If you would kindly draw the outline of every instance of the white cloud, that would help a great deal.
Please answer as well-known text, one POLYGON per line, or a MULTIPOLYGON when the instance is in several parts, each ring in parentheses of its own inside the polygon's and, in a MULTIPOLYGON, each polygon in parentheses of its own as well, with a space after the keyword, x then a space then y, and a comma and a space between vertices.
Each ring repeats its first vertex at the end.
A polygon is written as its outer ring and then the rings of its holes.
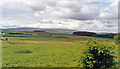
MULTIPOLYGON (((3 6, 3 17, 4 21, 2 25, 2 26, 6 28, 9 27, 29 27, 49 28, 55 28, 72 29, 76 30, 91 31, 95 31, 99 32, 103 31, 112 32, 117 32, 117 17, 118 13, 117 11, 118 5, 117 7, 117 2, 113 2, 106 5, 105 5, 106 3, 102 4, 104 5, 102 7, 99 2, 88 2, 74 1, 58 1, 53 2, 31 1, 27 1, 21 0, 21 2, 16 2, 13 0, 14 2, 10 2, 6 1, 3 6)), ((95 1, 97 0, 93 0, 95 1)))
MULTIPOLYGON (((52 3, 56 5, 52 5, 52 6, 48 4, 44 6, 43 4, 43 6, 48 8, 44 8, 43 10, 36 11, 35 14, 35 16, 46 17, 52 17, 50 18, 55 17, 64 18, 68 19, 72 19, 83 20, 84 19, 85 20, 89 19, 93 19, 100 14, 99 13, 99 12, 97 3, 88 3, 74 2, 66 2, 60 3, 62 2, 58 3, 60 2, 56 3, 52 3), (44 14, 41 14, 41 12, 44 12, 44 14)), ((39 8, 37 7, 41 8, 42 7, 37 6, 33 8, 39 8)))
POLYGON ((100 14, 100 18, 105 19, 118 19, 118 2, 114 2, 112 3, 108 6, 103 9, 100 14))

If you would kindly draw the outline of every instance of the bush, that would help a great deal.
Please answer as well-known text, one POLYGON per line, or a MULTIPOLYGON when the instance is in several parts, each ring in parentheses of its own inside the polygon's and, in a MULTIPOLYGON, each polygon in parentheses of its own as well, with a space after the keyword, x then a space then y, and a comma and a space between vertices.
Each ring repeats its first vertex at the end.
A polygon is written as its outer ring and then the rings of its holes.
POLYGON ((119 44, 120 42, 120 33, 117 33, 114 37, 116 45, 117 44, 119 44))
POLYGON ((97 40, 89 40, 86 44, 88 45, 88 49, 84 52, 84 56, 82 60, 83 64, 84 64, 83 67, 87 69, 91 69, 106 68, 110 68, 115 66, 115 61, 114 60, 115 56, 113 55, 115 54, 112 50, 111 51, 112 47, 107 47, 103 44, 98 43, 97 40))

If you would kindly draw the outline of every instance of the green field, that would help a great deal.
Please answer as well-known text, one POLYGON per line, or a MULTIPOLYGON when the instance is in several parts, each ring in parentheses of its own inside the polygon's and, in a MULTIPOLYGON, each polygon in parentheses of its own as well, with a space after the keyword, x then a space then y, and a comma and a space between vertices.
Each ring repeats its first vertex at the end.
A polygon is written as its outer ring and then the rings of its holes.
MULTIPOLYGON (((83 56, 83 51, 88 47, 85 44, 86 40, 91 38, 94 39, 99 39, 97 40, 101 43, 103 43, 109 46, 114 46, 114 50, 116 54, 117 57, 118 55, 118 46, 114 43, 114 39, 104 38, 93 37, 83 36, 78 36, 70 34, 60 34, 42 33, 29 33, 32 35, 24 35, 26 34, 18 35, 13 34, 15 35, 8 34, 8 32, 6 32, 6 35, 5 35, 1 38, 5 40, 2 41, 2 63, 3 67, 82 67, 82 63, 80 62, 81 63, 77 62, 80 61, 82 56, 83 56), (8 41, 5 41, 6 38, 8 38, 8 41)), ((118 60, 116 59, 115 59, 116 61, 118 60)))

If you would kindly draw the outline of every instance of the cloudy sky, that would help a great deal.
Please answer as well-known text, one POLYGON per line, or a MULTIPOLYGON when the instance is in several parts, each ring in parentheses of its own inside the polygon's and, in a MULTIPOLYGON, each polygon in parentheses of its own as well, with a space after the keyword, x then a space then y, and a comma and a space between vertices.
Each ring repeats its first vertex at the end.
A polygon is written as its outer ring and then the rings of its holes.
POLYGON ((1 27, 0 28, 7 28, 24 27, 29 27, 46 28, 53 28, 70 29, 82 31, 103 32, 117 32, 118 30, 118 1, 116 0, 112 1, 114 0, 93 0, 89 1, 85 0, 84 1, 80 0, 69 0, 59 1, 51 0, 53 1, 48 0, 44 1, 38 0, 8 0, 4 0, 0 5, 2 9, 2 17, 0 17, 0 23, 1 27))

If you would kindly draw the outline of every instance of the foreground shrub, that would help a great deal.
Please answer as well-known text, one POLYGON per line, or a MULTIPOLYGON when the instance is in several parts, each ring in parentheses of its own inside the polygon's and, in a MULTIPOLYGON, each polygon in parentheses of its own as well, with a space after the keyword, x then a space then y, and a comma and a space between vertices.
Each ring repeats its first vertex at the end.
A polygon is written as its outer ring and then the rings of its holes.
POLYGON ((119 44, 120 42, 120 33, 117 33, 114 37, 116 45, 117 44, 119 44))
POLYGON ((88 49, 84 52, 84 56, 82 60, 83 64, 84 64, 83 67, 87 69, 91 69, 106 68, 110 68, 115 66, 115 64, 114 57, 115 59, 114 52, 110 49, 112 49, 112 47, 108 47, 103 44, 97 42, 97 40, 89 40, 86 44, 88 45, 88 49))

